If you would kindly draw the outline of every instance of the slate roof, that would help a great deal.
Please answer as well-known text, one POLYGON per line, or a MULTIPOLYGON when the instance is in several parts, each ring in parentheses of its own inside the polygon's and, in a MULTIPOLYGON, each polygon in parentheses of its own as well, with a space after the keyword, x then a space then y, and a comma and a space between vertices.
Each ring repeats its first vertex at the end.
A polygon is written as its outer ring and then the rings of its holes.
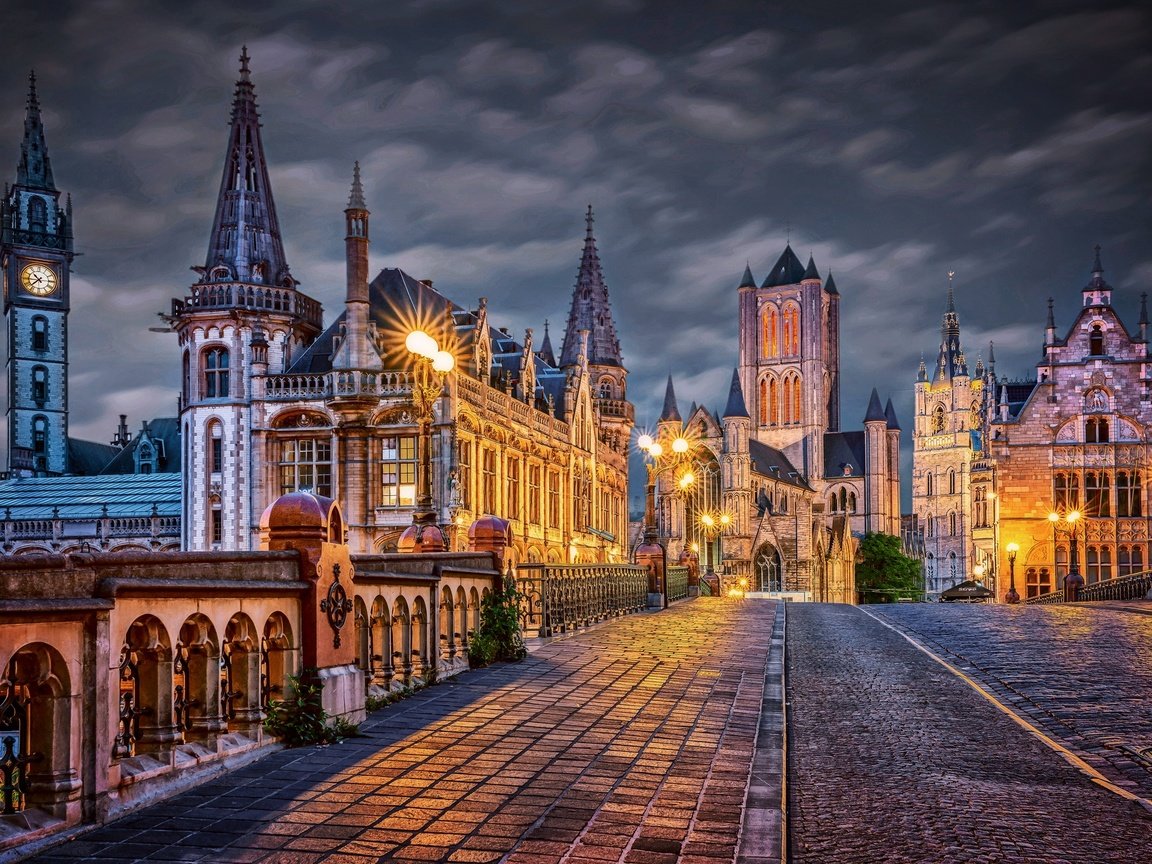
POLYGON ((804 277, 805 269, 789 245, 785 249, 765 279, 761 287, 775 287, 794 284, 798 284, 804 277))
POLYGON ((682 419, 678 409, 671 375, 669 375, 667 383, 665 396, 662 411, 659 419, 662 421, 679 421, 682 419))
POLYGON ((888 421, 885 412, 879 398, 877 389, 873 388, 870 396, 870 400, 864 420, 865 423, 875 421, 888 421))
POLYGON ((181 456, 179 418, 157 418, 145 423, 144 427, 124 449, 112 448, 118 452, 104 467, 100 474, 134 474, 136 469, 134 454, 142 442, 145 435, 156 444, 159 451, 158 470, 162 473, 179 473, 181 456))
POLYGON ((756 287, 756 283, 750 268, 750 264, 747 264, 740 283, 738 287, 741 288, 749 287, 754 288, 756 287))
POLYGON ((790 485, 806 489, 810 488, 802 478, 799 472, 782 451, 752 438, 749 442, 749 453, 751 460, 753 472, 779 480, 790 485))
POLYGON ((723 415, 725 417, 749 417, 738 374, 738 370, 734 369, 727 402, 723 415))
POLYGON ((68 442, 68 464, 70 473, 78 475, 97 475, 121 452, 120 448, 110 445, 69 437, 68 442))
POLYGON ((824 478, 831 479, 847 476, 858 477, 864 476, 867 449, 865 431, 849 431, 845 432, 830 432, 824 434, 824 478), (844 468, 848 465, 852 466, 850 474, 845 474, 844 468))
POLYGON ((150 474, 16 478, 0 483, 0 517, 15 519, 52 519, 56 510, 59 518, 71 520, 97 519, 104 515, 114 517, 147 516, 152 515, 154 504, 160 516, 175 516, 180 514, 182 481, 179 473, 150 474))

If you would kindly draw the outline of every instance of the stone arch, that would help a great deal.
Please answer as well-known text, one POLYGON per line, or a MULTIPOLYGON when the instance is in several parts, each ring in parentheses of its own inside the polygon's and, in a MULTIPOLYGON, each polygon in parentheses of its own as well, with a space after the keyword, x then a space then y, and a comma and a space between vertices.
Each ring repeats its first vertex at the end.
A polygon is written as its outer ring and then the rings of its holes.
POLYGON ((780 552, 772 543, 765 542, 758 547, 753 558, 754 583, 757 591, 783 591, 784 581, 783 564, 780 552))
POLYGON ((366 688, 369 682, 371 674, 371 625, 366 603, 361 596, 357 595, 354 598, 354 630, 356 649, 356 665, 361 670, 366 688))
POLYGON ((423 597, 416 596, 412 604, 410 643, 411 649, 411 654, 419 660, 419 675, 426 680, 433 666, 434 660, 430 653, 429 637, 430 620, 426 604, 423 597))
POLYGON ((73 700, 67 664, 57 648, 42 642, 32 642, 15 650, 0 675, 0 757, 15 749, 30 757, 23 778, 11 795, 11 800, 0 803, 14 805, 15 809, 40 808, 61 819, 66 818, 69 804, 79 793, 81 782, 73 760, 80 755, 73 753, 71 731, 73 700))
POLYGON ((396 674, 400 676, 404 684, 410 683, 412 675, 411 632, 408 605, 404 597, 400 596, 396 600, 393 606, 391 619, 392 623, 392 652, 393 662, 396 674))
POLYGON ((297 649, 293 646, 291 623, 284 613, 276 611, 269 616, 264 625, 261 647, 261 706, 266 709, 272 699, 282 700, 286 695, 289 683, 288 676, 295 673, 297 649))
POLYGON ((447 660, 453 659, 458 651, 454 625, 455 617, 455 604, 454 593, 451 586, 443 586, 440 593, 439 626, 440 656, 447 660))
POLYGON ((220 655, 220 696, 222 713, 226 721, 236 723, 241 729, 258 724, 262 720, 260 684, 261 668, 260 647, 260 635, 250 617, 242 612, 237 612, 230 618, 226 627, 220 655))
POLYGON ((194 613, 187 618, 181 627, 174 657, 174 676, 180 691, 174 693, 174 712, 178 723, 188 737, 205 740, 227 728, 221 710, 220 641, 213 623, 203 613, 194 613))
POLYGON ((182 736, 174 721, 173 700, 173 653, 168 631, 155 615, 145 614, 135 619, 126 630, 119 656, 117 727, 113 748, 113 758, 121 758, 158 749, 180 740, 182 736))
POLYGON ((392 654, 392 621, 387 601, 378 594, 372 603, 370 623, 370 635, 372 674, 372 684, 385 689, 390 689, 394 674, 394 660, 392 654))
POLYGON ((481 596, 476 587, 474 585, 469 592, 469 600, 467 608, 469 615, 468 619, 466 639, 470 640, 479 630, 481 617, 481 596))

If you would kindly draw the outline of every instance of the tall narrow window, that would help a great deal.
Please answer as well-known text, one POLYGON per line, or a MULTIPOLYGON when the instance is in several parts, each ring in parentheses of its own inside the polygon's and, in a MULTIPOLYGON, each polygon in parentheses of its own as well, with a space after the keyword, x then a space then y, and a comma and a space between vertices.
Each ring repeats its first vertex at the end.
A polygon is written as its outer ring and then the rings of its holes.
POLYGON ((1106 581, 1112 578, 1112 557, 1111 548, 1107 546, 1089 546, 1086 551, 1086 578, 1087 584, 1094 584, 1101 581, 1106 581))
POLYGON ((485 513, 494 514, 497 506, 496 495, 496 452, 491 449, 483 449, 482 454, 482 463, 481 467, 482 475, 483 500, 482 505, 485 513))
POLYGON ((1054 501, 1057 510, 1065 511, 1079 509, 1080 504, 1079 485, 1079 477, 1073 473, 1058 472, 1055 477, 1054 501))
POLYGON ((949 532, 950 536, 956 536, 957 532, 957 520, 955 512, 949 512, 949 532))
POLYGON ((506 464, 506 471, 507 489, 505 507, 505 513, 509 519, 520 519, 520 489, 521 485, 520 466, 520 459, 516 457, 509 457, 506 464))
POLYGON ((1144 569, 1143 560, 1143 548, 1138 545, 1123 545, 1118 548, 1118 576, 1122 577, 1140 572, 1144 569))
POLYGON ((758 389, 759 396, 758 401, 758 414, 759 424, 761 427, 768 425, 768 383, 767 379, 763 379, 759 382, 758 389))
POLYGON ((560 528, 560 484, 561 480, 559 472, 550 470, 547 476, 547 493, 548 497, 547 504, 548 528, 560 528))
POLYGON ((208 432, 208 467, 210 473, 217 474, 223 472, 223 448, 222 425, 216 421, 209 425, 208 432))
POLYGON ((214 496, 210 502, 209 519, 209 540, 210 544, 217 547, 222 543, 223 529, 223 513, 221 501, 218 496, 214 496))
POLYGON ((30 231, 44 233, 47 229, 47 207, 43 198, 37 197, 30 197, 28 204, 28 223, 30 231))
POLYGON ((473 456, 474 443, 470 440, 461 440, 459 447, 458 480, 458 490, 460 506, 470 510, 472 506, 473 456))
POLYGON ((33 452, 36 454, 46 454, 47 421, 45 417, 39 416, 33 419, 33 452))
POLYGON ((1142 517, 1141 478, 1138 471, 1118 471, 1116 477, 1117 517, 1142 517))
POLYGON ((390 436, 381 439, 381 505, 387 507, 399 507, 414 506, 416 499, 417 465, 417 448, 416 437, 412 435, 390 436))
POLYGON ((794 376, 792 380, 793 397, 792 401, 793 407, 793 423, 800 423, 802 420, 801 381, 800 376, 794 376))
POLYGON ((536 525, 540 524, 540 515, 541 479, 542 467, 538 465, 530 465, 528 471, 527 522, 536 525))
POLYGON ((280 442, 280 461, 279 465, 280 485, 280 495, 298 491, 306 491, 325 497, 331 497, 331 440, 326 438, 306 438, 302 439, 288 439, 280 442))
POLYGON ((948 475, 949 495, 955 495, 957 490, 956 485, 956 473, 954 469, 950 469, 948 475))
POLYGON ((32 397, 35 402, 42 404, 48 399, 48 372, 46 368, 42 366, 37 366, 33 368, 32 377, 32 397))
POLYGON ((1108 474, 1104 472, 1088 471, 1085 476, 1085 503, 1086 515, 1105 517, 1110 516, 1110 487, 1108 474))
POLYGON ((229 396, 229 353, 227 349, 221 348, 212 348, 204 353, 204 398, 222 398, 229 396))
POLYGON ((934 495, 934 474, 930 472, 926 476, 926 495, 930 496, 934 495))
POLYGON ((769 426, 775 426, 780 424, 780 402, 778 388, 778 383, 775 378, 771 378, 768 383, 769 395, 769 426))
POLYGON ((848 512, 854 515, 857 511, 857 498, 855 492, 850 492, 848 498, 848 512))
POLYGON ((761 317, 761 344, 762 348, 761 355, 766 358, 776 357, 779 353, 778 346, 778 313, 775 307, 769 306, 763 310, 761 317))
POLYGON ((32 350, 39 352, 44 352, 48 350, 48 323, 46 318, 42 316, 35 316, 32 320, 32 350))
POLYGON ((1104 338, 1101 325, 1095 323, 1090 331, 1089 344, 1090 354, 1095 356, 1104 355, 1104 338))

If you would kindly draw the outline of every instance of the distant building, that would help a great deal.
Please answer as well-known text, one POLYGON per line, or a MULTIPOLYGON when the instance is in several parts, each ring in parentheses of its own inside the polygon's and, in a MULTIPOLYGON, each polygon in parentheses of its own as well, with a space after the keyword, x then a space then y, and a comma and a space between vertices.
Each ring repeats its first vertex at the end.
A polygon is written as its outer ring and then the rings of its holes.
POLYGON ((73 551, 83 548, 110 550, 162 550, 178 548, 179 478, 180 464, 179 427, 174 418, 145 422, 136 437, 129 436, 125 416, 110 445, 69 437, 68 358, 69 267, 73 257, 72 208, 70 197, 61 205, 47 150, 34 76, 30 81, 24 130, 16 179, 0 202, 0 270, 3 274, 4 307, 7 335, 8 405, 8 461, 5 481, 0 481, 0 554, 73 551), (123 475, 155 475, 145 480, 123 475))
POLYGON ((855 602, 854 558, 857 538, 869 531, 900 535, 899 425, 890 399, 885 406, 873 389, 861 431, 841 431, 839 293, 831 274, 825 283, 811 258, 805 268, 788 245, 759 287, 748 266, 739 286, 738 360, 722 415, 695 404, 682 422, 670 378, 660 423, 661 435, 671 437, 681 426, 696 448, 693 474, 697 482, 691 494, 677 494, 672 477, 661 478, 661 534, 672 539, 672 546, 698 546, 705 567, 711 554, 715 568, 730 576, 747 578, 754 588, 835 602, 855 602), (708 531, 701 516, 725 513, 731 521, 722 531, 708 531))
POLYGON ((1076 315, 1063 336, 1058 335, 1052 301, 1044 333, 1044 351, 1034 383, 998 382, 995 399, 988 399, 988 459, 972 477, 974 508, 989 500, 990 531, 974 528, 976 545, 995 562, 998 594, 1002 599, 1008 587, 1008 543, 1019 544, 1015 571, 1017 592, 1025 598, 1061 588, 1070 563, 1071 537, 1067 521, 1049 522, 1049 514, 1077 511, 1078 569, 1090 584, 1145 570, 1149 561, 1149 512, 1147 495, 1152 427, 1152 367, 1149 363, 1149 324, 1145 294, 1141 296, 1140 317, 1134 330, 1126 326, 1112 303, 1112 287, 1106 282, 1098 246, 1090 278, 1081 292, 1076 315))
POLYGON ((184 471, 182 533, 186 549, 256 549, 261 511, 283 493, 304 490, 337 499, 346 518, 350 545, 355 552, 391 552, 414 515, 421 452, 405 336, 413 327, 424 329, 455 354, 457 364, 435 406, 430 455, 437 522, 448 527, 452 548, 463 547, 463 529, 484 513, 511 520, 514 539, 510 560, 552 562, 623 560, 627 555, 627 454, 633 419, 622 358, 588 212, 585 242, 560 358, 556 360, 547 327, 538 346, 530 329, 521 341, 492 325, 484 297, 471 309, 452 302, 429 282, 391 267, 369 276, 369 214, 357 166, 346 210, 346 299, 343 311, 325 327, 319 303, 301 291, 286 262, 265 160, 254 90, 245 53, 233 101, 230 138, 207 256, 188 295, 175 301, 169 321, 179 338, 184 369, 180 417, 184 471))

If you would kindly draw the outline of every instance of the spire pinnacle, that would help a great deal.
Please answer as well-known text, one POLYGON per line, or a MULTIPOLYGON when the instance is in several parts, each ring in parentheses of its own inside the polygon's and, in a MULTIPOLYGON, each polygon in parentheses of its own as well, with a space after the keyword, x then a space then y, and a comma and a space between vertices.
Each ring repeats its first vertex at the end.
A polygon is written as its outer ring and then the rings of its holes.
POLYGON ((1099 243, 1094 246, 1094 260, 1092 272, 1094 276, 1098 276, 1102 275, 1104 269, 1101 262, 1101 247, 1099 243))
POLYGON ((755 288, 756 286, 755 280, 750 269, 750 263, 746 262, 746 267, 739 285, 738 288, 755 288))
POLYGON ((1149 324, 1147 306, 1147 292, 1141 292, 1140 317, 1138 324, 1145 325, 1149 324))
POLYGON ((249 58, 245 45, 241 55, 240 79, 236 83, 231 115, 231 125, 219 195, 205 266, 205 281, 231 281, 292 287, 297 284, 291 275, 285 257, 261 137, 261 128, 249 66, 249 58))
POLYGON ((1054 310, 1054 299, 1050 296, 1048 299, 1048 308, 1046 325, 1048 329, 1055 329, 1054 310))
POLYGON ((950 269, 947 274, 948 280, 947 301, 946 312, 955 313, 954 295, 953 280, 956 272, 950 269))
POLYGON ((348 205, 348 209, 366 209, 366 205, 362 188, 359 161, 354 162, 353 178, 348 205))
POLYGON ((549 322, 547 318, 544 321, 544 334, 538 354, 549 366, 556 367, 556 359, 550 337, 549 326, 549 322))
POLYGON ((589 331, 589 354, 587 358, 590 365, 623 366, 622 358, 613 318, 606 284, 592 231, 593 219, 592 205, 588 204, 586 215, 586 234, 560 357, 560 366, 574 365, 580 349, 580 330, 589 331))
POLYGON ((672 377, 670 374, 667 381, 666 390, 662 411, 660 417, 660 421, 681 421, 681 416, 678 409, 677 402, 674 390, 672 377))
POLYGON ((734 369, 731 382, 729 394, 723 416, 726 418, 733 417, 748 418, 749 416, 744 398, 739 376, 738 369, 734 369))
POLYGON ((878 421, 883 422, 887 421, 883 406, 881 404, 877 389, 874 387, 871 393, 869 403, 864 420, 865 423, 878 421))
POLYGON ((29 87, 26 105, 26 113, 20 159, 17 170, 16 185, 50 191, 55 191, 51 166, 47 151, 42 123, 34 70, 29 71, 29 87))

